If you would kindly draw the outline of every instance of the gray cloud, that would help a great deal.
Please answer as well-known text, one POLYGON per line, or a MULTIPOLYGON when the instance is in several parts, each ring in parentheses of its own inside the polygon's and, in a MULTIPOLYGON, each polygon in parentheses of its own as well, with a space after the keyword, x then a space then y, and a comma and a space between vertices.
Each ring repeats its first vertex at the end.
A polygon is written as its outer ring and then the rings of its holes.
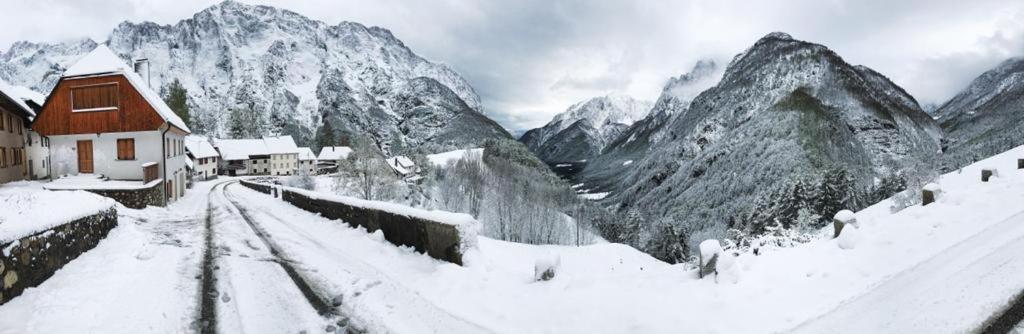
MULTIPOLYGON (((511 130, 539 126, 574 102, 592 96, 616 92, 654 100, 668 78, 686 72, 701 57, 726 61, 770 31, 787 31, 796 38, 828 45, 851 63, 867 65, 890 77, 924 103, 939 103, 951 96, 972 78, 1010 56, 1024 55, 1024 2, 1014 0, 942 1, 837 0, 751 1, 641 1, 533 0, 511 1, 466 0, 413 1, 393 0, 242 0, 286 8, 326 22, 354 21, 388 28, 416 52, 432 60, 448 63, 470 81, 480 94, 490 115, 511 130)), ((101 40, 121 20, 173 23, 215 2, 210 0, 41 0, 15 0, 7 6, 0 28, 0 48, 16 40, 57 40, 87 35, 101 40), (35 24, 54 21, 55 17, 65 24, 35 24)))

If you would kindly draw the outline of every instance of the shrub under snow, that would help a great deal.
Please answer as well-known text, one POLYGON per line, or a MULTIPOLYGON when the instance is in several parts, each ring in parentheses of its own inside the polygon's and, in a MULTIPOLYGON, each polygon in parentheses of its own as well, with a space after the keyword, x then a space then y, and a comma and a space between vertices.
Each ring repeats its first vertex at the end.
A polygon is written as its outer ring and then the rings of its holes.
POLYGON ((700 243, 699 247, 701 255, 701 265, 702 267, 708 264, 708 262, 714 255, 722 253, 722 248, 718 240, 714 239, 710 239, 704 241, 700 243))
POLYGON ((716 283, 730 283, 734 284, 738 283, 740 275, 740 267, 737 263, 736 257, 732 254, 724 253, 720 253, 716 265, 716 283))
POLYGON ((534 281, 548 281, 555 277, 557 269, 560 265, 560 257, 557 255, 551 255, 551 256, 540 258, 535 262, 535 272, 534 281))

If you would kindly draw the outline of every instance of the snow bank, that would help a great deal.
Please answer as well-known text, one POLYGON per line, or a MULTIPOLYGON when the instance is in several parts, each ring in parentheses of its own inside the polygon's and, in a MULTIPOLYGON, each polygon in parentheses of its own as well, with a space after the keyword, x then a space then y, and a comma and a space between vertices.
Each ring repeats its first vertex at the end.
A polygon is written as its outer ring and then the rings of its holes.
POLYGON ((112 208, 115 204, 114 200, 94 194, 82 191, 48 191, 43 189, 41 183, 37 182, 20 181, 6 184, 0 186, 0 245, 26 236, 35 234, 72 221, 112 208))
POLYGON ((439 166, 444 166, 451 162, 454 162, 464 157, 468 153, 475 157, 482 157, 483 152, 483 148, 473 148, 471 149, 457 150, 435 154, 427 155, 427 159, 434 165, 439 166))
POLYGON ((834 216, 834 220, 844 223, 850 223, 855 221, 855 215, 852 211, 848 210, 841 210, 834 216))
POLYGON ((842 230, 837 242, 839 247, 847 250, 856 248, 859 241, 859 231, 855 228, 847 228, 842 230))

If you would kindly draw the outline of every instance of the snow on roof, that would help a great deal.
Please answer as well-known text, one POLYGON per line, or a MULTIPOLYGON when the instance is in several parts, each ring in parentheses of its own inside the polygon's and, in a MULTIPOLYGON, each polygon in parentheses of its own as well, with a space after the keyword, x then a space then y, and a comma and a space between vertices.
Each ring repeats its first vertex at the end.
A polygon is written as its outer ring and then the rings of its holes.
POLYGON ((312 150, 308 147, 299 147, 299 155, 298 160, 303 161, 316 160, 316 155, 313 154, 312 150))
POLYGON ((185 148, 197 159, 215 157, 220 155, 206 137, 190 135, 185 138, 185 148))
POLYGON ((263 140, 266 146, 266 150, 271 154, 295 154, 299 153, 299 149, 291 136, 280 136, 276 137, 263 137, 263 140))
POLYGON ((220 154, 223 160, 246 160, 253 155, 270 155, 263 140, 259 139, 216 139, 214 143, 220 154))
POLYGON ((183 130, 191 132, 182 119, 176 115, 157 93, 152 90, 146 82, 115 54, 106 46, 101 44, 65 71, 63 77, 73 77, 89 75, 112 74, 120 74, 126 77, 131 85, 140 93, 165 121, 183 130))
POLYGON ((322 148, 318 157, 318 160, 338 160, 347 159, 348 155, 353 151, 350 147, 340 146, 335 147, 326 147, 322 148))
POLYGON ((27 113, 30 118, 35 118, 35 111, 26 104, 26 100, 33 100, 33 96, 25 96, 28 95, 42 95, 23 87, 15 86, 10 85, 1 79, 0 80, 0 93, 7 96, 27 113))

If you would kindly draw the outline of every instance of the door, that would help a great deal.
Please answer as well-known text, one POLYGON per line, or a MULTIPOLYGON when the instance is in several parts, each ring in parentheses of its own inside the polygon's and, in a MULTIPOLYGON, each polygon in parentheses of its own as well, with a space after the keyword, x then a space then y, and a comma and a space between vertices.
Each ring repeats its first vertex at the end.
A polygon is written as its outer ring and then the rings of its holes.
POLYGON ((94 173, 93 164, 93 146, 91 140, 83 140, 81 141, 77 141, 78 167, 79 173, 94 173))

